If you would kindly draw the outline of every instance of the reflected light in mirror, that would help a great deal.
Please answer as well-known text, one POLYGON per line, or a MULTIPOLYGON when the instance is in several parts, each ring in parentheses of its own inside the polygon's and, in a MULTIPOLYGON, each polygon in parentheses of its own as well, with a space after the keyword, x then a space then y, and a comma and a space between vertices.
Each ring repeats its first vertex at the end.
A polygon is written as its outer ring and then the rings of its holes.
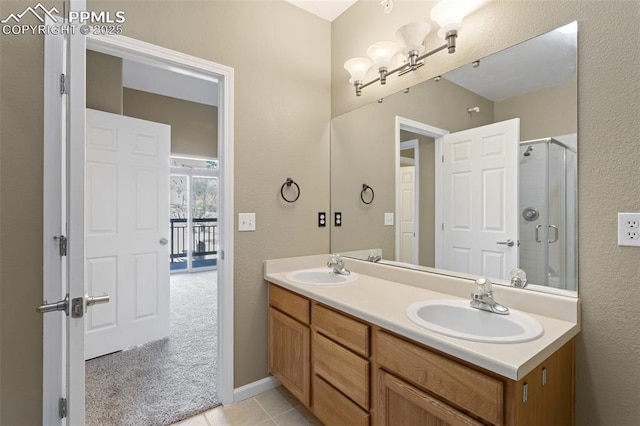
POLYGON ((468 15, 480 8, 487 0, 442 0, 433 7, 430 14, 431 19, 438 23, 439 27, 438 36, 445 38, 447 33, 451 31, 456 31, 460 32, 463 19, 468 15))

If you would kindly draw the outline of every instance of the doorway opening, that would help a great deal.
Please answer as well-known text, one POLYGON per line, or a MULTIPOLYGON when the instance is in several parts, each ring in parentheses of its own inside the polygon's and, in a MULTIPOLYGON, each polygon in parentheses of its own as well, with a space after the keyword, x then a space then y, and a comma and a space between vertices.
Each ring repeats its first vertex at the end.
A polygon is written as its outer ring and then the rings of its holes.
POLYGON ((396 116, 396 215, 399 219, 396 228, 396 261, 420 266, 436 267, 438 259, 439 235, 437 231, 441 218, 439 209, 441 193, 438 189, 440 168, 442 164, 438 159, 442 157, 442 138, 448 131, 403 117, 396 116))
POLYGON ((217 159, 218 81, 200 76, 188 76, 129 59, 88 50, 87 60, 86 96, 87 100, 85 244, 86 248, 87 282, 92 294, 104 292, 111 295, 111 302, 88 311, 85 340, 85 358, 86 424, 164 424, 173 422, 219 405, 216 389, 217 284, 218 172, 220 164, 217 159), (212 272, 170 277, 170 273, 213 270, 212 272), (167 140, 163 146, 155 135, 164 131, 167 140), (104 248, 112 239, 119 240, 107 254, 104 248), (180 155, 186 151, 195 155, 180 155), (142 397, 144 404, 136 403, 142 397))
MULTIPOLYGON (((218 229, 212 240, 217 244, 216 253, 220 255, 216 263, 217 269, 207 271, 200 276, 219 305, 209 311, 206 318, 214 321, 214 327, 205 326, 206 331, 213 331, 213 338, 208 340, 207 347, 218 359, 217 366, 206 368, 213 378, 205 384, 216 390, 219 401, 225 404, 233 402, 233 220, 233 69, 126 37, 88 35, 70 42, 68 65, 64 65, 65 43, 48 46, 50 39, 45 38, 45 127, 55 131, 45 133, 45 147, 62 147, 50 156, 45 155, 45 182, 52 182, 45 189, 45 215, 44 229, 45 263, 68 265, 66 276, 49 273, 50 279, 45 280, 45 294, 67 293, 67 297, 82 301, 90 289, 85 278, 91 273, 107 282, 104 276, 91 270, 84 254, 87 204, 98 198, 112 196, 113 192, 99 190, 101 185, 96 186, 92 195, 85 192, 85 184, 89 186, 86 163, 85 126, 89 112, 85 107, 86 78, 91 75, 85 68, 87 56, 95 52, 138 63, 188 78, 219 82, 219 91, 215 96, 221 105, 215 134, 220 142, 213 154, 205 153, 208 158, 219 159, 218 183, 219 194, 218 229), (53 250, 66 232, 73 244, 61 262, 62 250, 53 250), (65 73, 69 89, 67 93, 60 94, 60 71, 65 73), (59 224, 47 219, 50 211, 52 218, 58 216, 62 205, 64 214, 59 224), (59 131, 57 123, 64 123, 66 115, 68 129, 59 131), (46 73, 51 68, 55 73, 46 73)), ((60 316, 45 316, 43 402, 43 423, 50 424, 60 421, 59 405, 64 401, 68 424, 97 423, 86 416, 85 405, 92 397, 88 389, 85 396, 85 341, 87 326, 96 318, 112 316, 116 304, 110 304, 111 312, 97 310, 108 305, 89 307, 86 315, 60 316)), ((170 235, 169 206, 169 156, 166 152, 166 191, 146 190, 150 183, 162 181, 161 173, 152 167, 140 166, 136 182, 121 178, 118 190, 130 183, 139 196, 130 199, 138 209, 134 211, 118 211, 120 216, 135 215, 142 228, 151 228, 152 220, 145 222, 147 216, 136 213, 152 210, 161 193, 167 201, 165 206, 155 210, 164 212, 166 220, 156 220, 163 238, 155 238, 156 244, 167 246, 166 255, 157 254, 158 264, 166 265, 166 275, 158 273, 156 278, 169 276, 170 257, 167 243, 170 235)), ((187 294, 176 306, 183 309, 175 318, 187 320, 187 328, 192 329, 207 323, 188 317, 190 301, 208 299, 187 294)), ((162 389, 155 388, 151 393, 136 392, 126 401, 129 406, 146 406, 151 411, 163 411, 153 409, 149 403, 162 394, 162 389)), ((157 156, 150 136, 138 132, 133 154, 157 156)), ((191 413, 176 413, 168 406, 164 413, 174 417, 145 417, 136 419, 133 423, 167 423, 175 421, 191 413)), ((117 167, 101 167, 92 177, 103 184, 122 176, 117 167)), ((137 287, 134 298, 123 299, 139 308, 153 306, 154 297, 142 297, 137 287)), ((157 281, 151 274, 141 273, 144 268, 134 268, 134 277, 147 285, 157 281)), ((156 370, 157 351, 153 350, 138 366, 156 370)), ((187 364, 187 370, 201 362, 198 358, 185 359, 184 354, 173 359, 173 364, 187 364)), ((172 346, 176 340, 170 337, 135 346, 158 345, 172 346)), ((143 377, 145 370, 136 368, 131 370, 127 382, 136 377, 143 377)), ((94 219, 109 219, 105 211, 93 210, 94 219)), ((111 362, 106 370, 111 375, 123 366, 111 362)), ((138 266, 152 260, 153 256, 138 256, 138 266)), ((123 405, 111 404, 106 409, 112 412, 123 409, 123 405)), ((129 119, 122 112, 105 114, 129 119)), ((102 399, 108 394, 104 390, 97 393, 97 399, 102 399)), ((183 84, 172 84, 167 87, 182 88, 183 84)), ((137 120, 148 123, 155 120, 147 118, 137 120)), ((116 418, 113 423, 131 423, 116 418)), ((111 393, 119 393, 119 389, 111 387, 111 393)), ((154 111, 154 102, 146 111, 154 111)), ((177 396, 175 391, 169 393, 170 398, 177 396)), ((183 386, 178 393, 182 393, 188 386, 183 386)), ((182 150, 172 152, 192 154, 182 150)), ((112 211, 118 210, 116 206, 110 205, 112 211)), ((213 303, 204 303, 211 309, 213 303)), ((192 278, 200 274, 188 274, 192 278)))

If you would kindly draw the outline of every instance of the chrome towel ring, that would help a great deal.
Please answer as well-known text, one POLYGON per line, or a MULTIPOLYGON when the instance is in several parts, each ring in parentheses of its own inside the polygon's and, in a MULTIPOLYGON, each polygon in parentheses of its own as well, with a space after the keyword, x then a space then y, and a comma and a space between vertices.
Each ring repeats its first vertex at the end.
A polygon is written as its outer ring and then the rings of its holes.
POLYGON ((360 197, 363 203, 368 205, 372 203, 374 199, 375 195, 373 188, 368 185, 365 183, 363 183, 361 192, 360 197), (368 196, 369 191, 370 193, 370 197, 368 196))
POLYGON ((291 178, 287 178, 286 180, 281 187, 280 192, 282 197, 286 202, 291 203, 297 201, 301 193, 301 191, 299 185, 291 178), (290 188, 294 184, 297 192, 297 195, 292 199, 288 199, 285 195, 284 193, 285 187, 290 188))

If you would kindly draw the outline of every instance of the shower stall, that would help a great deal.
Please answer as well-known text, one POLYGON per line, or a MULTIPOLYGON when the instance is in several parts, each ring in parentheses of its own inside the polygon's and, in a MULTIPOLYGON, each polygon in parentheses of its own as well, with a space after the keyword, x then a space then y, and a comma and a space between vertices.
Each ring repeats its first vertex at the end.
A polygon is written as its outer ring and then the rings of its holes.
POLYGON ((577 258, 577 136, 573 135, 560 136, 520 142, 519 183, 520 235, 519 266, 526 272, 529 283, 573 291, 577 290, 577 258))

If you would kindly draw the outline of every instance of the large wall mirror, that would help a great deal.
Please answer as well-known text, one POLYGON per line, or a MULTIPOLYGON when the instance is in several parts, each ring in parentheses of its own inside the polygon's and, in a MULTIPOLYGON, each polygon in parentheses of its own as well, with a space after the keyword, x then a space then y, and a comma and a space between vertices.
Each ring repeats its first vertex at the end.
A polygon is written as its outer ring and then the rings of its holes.
POLYGON ((515 269, 523 270, 529 283, 526 288, 577 296, 577 21, 337 117, 331 122, 331 209, 342 214, 339 226, 332 220, 331 252, 401 266, 460 276, 486 276, 498 283, 508 284, 515 269))

